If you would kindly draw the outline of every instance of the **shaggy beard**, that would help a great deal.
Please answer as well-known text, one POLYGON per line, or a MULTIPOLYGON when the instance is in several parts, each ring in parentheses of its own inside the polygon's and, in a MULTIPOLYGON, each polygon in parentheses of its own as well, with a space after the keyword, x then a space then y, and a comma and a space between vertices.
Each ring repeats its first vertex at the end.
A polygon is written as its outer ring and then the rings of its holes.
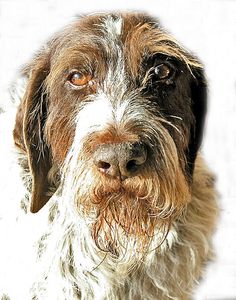
POLYGON ((89 215, 92 210, 95 210, 96 217, 93 226, 93 237, 96 244, 99 249, 110 252, 118 257, 125 254, 131 246, 137 255, 142 255, 154 248, 160 246, 166 238, 171 225, 171 221, 182 212, 185 203, 171 203, 168 199, 176 199, 177 195, 164 194, 165 189, 158 178, 153 179, 149 178, 136 178, 136 177, 123 184, 116 182, 102 184, 93 186, 87 198, 83 197, 84 202, 79 201, 78 206, 82 205, 85 215, 89 215))
POLYGON ((121 181, 100 176, 96 170, 90 164, 89 160, 77 162, 76 168, 72 163, 68 165, 72 167, 70 179, 67 176, 67 186, 70 193, 70 199, 74 202, 73 207, 77 207, 77 212, 86 220, 90 229, 91 235, 98 249, 109 254, 116 259, 131 260, 135 258, 139 260, 149 252, 155 249, 163 243, 171 226, 171 222, 182 213, 183 209, 188 201, 189 195, 188 186, 180 168, 175 173, 175 179, 171 181, 171 169, 160 177, 153 172, 144 171, 143 175, 127 179, 123 183, 121 181), (68 188, 68 182, 72 185, 68 188), (84 170, 82 166, 87 166, 84 170))
POLYGON ((92 230, 93 239, 100 250, 108 252, 118 257, 128 254, 130 248, 137 255, 147 252, 154 238, 158 236, 159 244, 163 240, 168 231, 171 218, 170 210, 165 212, 161 207, 157 207, 157 199, 152 186, 148 184, 149 180, 145 183, 141 178, 136 178, 122 185, 120 182, 111 182, 92 187, 91 191, 84 203, 79 203, 83 208, 85 215, 89 215, 94 208, 96 215, 92 230))

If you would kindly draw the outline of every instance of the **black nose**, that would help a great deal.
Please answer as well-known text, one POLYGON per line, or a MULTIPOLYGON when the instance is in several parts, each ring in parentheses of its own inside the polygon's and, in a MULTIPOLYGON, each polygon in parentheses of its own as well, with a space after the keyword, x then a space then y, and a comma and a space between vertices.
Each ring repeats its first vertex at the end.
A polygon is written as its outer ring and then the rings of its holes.
POLYGON ((146 147, 143 143, 139 142, 132 143, 128 142, 127 143, 109 144, 104 144, 99 147, 94 154, 94 163, 97 168, 100 172, 109 176, 113 178, 119 178, 122 180, 139 174, 147 159, 147 151, 146 147))

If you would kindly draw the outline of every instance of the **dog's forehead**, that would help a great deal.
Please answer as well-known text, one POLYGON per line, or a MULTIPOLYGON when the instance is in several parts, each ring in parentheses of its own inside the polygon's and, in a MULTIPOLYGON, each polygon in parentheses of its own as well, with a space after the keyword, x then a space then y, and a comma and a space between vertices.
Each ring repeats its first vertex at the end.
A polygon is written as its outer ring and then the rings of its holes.
POLYGON ((140 13, 118 13, 114 14, 110 13, 112 14, 107 14, 91 15, 80 18, 76 23, 75 21, 75 27, 76 27, 87 33, 101 34, 102 31, 106 35, 113 35, 115 34, 125 39, 130 33, 145 24, 151 27, 149 29, 159 27, 159 21, 154 19, 146 14, 140 13))
POLYGON ((114 58, 118 48, 123 52, 124 57, 129 56, 135 57, 140 56, 147 52, 155 52, 156 40, 156 36, 163 31, 158 27, 158 22, 154 22, 151 18, 142 14, 106 14, 91 16, 86 16, 79 19, 60 36, 58 36, 59 44, 60 48, 60 52, 56 51, 56 56, 67 56, 67 60, 76 58, 70 53, 81 53, 84 57, 95 56, 94 55, 110 59, 114 58), (62 50, 61 46, 64 46, 62 50))

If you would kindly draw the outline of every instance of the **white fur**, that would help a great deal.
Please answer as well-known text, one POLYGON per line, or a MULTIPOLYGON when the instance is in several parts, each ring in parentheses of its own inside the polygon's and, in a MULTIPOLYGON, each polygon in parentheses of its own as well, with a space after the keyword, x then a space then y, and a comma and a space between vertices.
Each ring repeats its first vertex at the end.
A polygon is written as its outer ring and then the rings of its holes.
POLYGON ((95 100, 85 104, 85 105, 78 115, 77 120, 77 127, 80 128, 78 134, 83 134, 83 136, 85 136, 90 133, 92 132, 106 129, 107 126, 113 122, 113 108, 108 98, 105 93, 101 93, 95 96, 93 100, 95 100))
POLYGON ((110 16, 108 16, 104 21, 104 26, 108 34, 110 34, 113 38, 117 38, 121 33, 123 21, 121 17, 116 20, 115 20, 110 16))

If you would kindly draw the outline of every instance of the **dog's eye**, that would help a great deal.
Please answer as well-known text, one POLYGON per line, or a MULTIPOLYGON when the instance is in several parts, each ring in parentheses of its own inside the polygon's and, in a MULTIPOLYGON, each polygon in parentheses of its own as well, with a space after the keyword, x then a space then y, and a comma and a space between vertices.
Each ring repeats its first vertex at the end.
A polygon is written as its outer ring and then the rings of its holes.
POLYGON ((69 81, 73 86, 78 87, 82 87, 89 83, 92 78, 93 77, 89 74, 84 74, 77 72, 73 72, 69 77, 69 81))
POLYGON ((173 72, 173 69, 171 68, 172 67, 166 64, 162 63, 158 65, 154 68, 154 73, 157 80, 164 80, 168 79, 172 76, 173 72))

